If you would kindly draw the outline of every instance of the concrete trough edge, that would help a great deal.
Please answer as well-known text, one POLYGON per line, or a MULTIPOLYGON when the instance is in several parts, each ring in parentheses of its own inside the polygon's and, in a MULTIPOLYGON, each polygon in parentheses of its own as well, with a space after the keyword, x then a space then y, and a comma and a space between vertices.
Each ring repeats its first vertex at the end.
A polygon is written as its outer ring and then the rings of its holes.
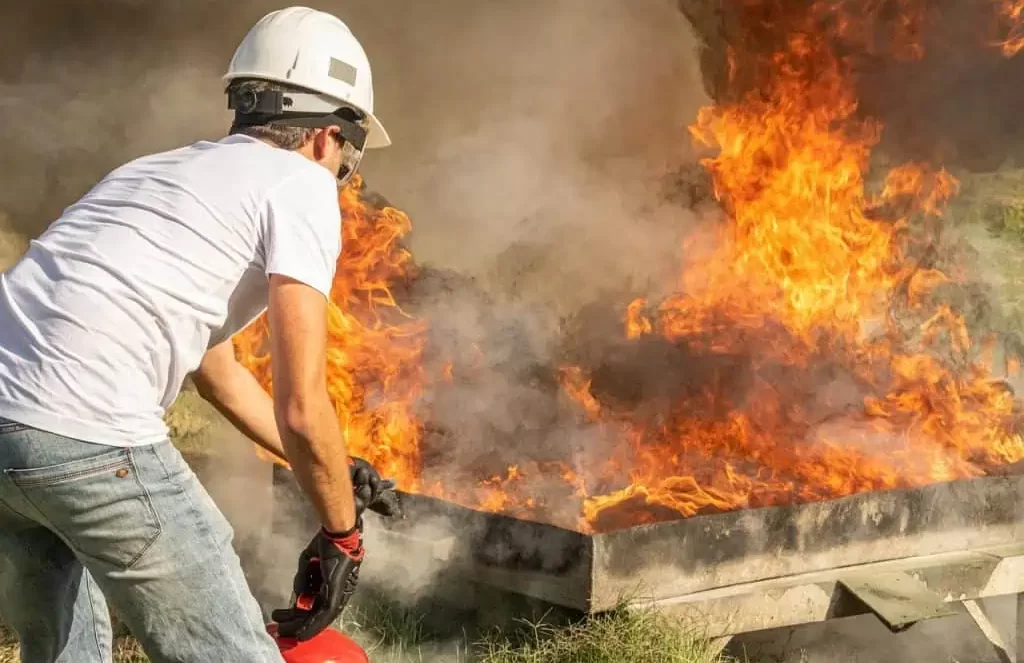
POLYGON ((715 514, 591 535, 494 514, 483 513, 432 498, 406 494, 409 519, 389 525, 392 532, 415 536, 415 523, 426 515, 448 520, 455 540, 450 560, 469 579, 578 610, 600 613, 630 599, 666 600, 706 590, 819 571, 911 557, 1005 545, 1024 540, 1024 477, 1000 476, 943 483, 912 489, 863 493, 829 501, 715 514))

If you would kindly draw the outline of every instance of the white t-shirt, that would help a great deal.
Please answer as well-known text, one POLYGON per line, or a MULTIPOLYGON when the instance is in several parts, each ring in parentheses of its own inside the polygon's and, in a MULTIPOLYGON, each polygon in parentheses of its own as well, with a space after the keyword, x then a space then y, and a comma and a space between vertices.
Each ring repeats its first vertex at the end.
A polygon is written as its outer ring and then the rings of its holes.
POLYGON ((83 441, 126 447, 166 440, 165 409, 174 401, 187 374, 197 368, 205 350, 237 333, 267 308, 268 274, 279 273, 310 285, 328 296, 341 246, 341 220, 334 174, 300 155, 245 136, 236 135, 138 159, 114 170, 44 232, 18 263, 0 277, 0 416, 83 441))

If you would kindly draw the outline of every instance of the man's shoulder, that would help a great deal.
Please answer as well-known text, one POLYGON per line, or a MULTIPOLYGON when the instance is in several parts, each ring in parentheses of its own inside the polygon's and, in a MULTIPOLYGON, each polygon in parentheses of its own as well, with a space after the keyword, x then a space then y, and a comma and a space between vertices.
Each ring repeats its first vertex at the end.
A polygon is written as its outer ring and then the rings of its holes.
POLYGON ((225 177, 238 178, 238 182, 265 191, 279 183, 295 181, 298 188, 332 186, 335 178, 322 167, 295 152, 277 148, 257 139, 237 134, 216 140, 201 140, 176 148, 139 157, 115 170, 113 174, 136 171, 178 173, 172 179, 185 179, 195 184, 219 182, 218 186, 223 186, 225 177))
POLYGON ((227 160, 238 162, 243 169, 255 167, 268 172, 272 178, 282 182, 295 180, 300 188, 304 184, 308 187, 334 186, 334 176, 324 168, 296 152, 276 147, 254 138, 242 135, 232 135, 215 142, 206 144, 222 153, 227 160))

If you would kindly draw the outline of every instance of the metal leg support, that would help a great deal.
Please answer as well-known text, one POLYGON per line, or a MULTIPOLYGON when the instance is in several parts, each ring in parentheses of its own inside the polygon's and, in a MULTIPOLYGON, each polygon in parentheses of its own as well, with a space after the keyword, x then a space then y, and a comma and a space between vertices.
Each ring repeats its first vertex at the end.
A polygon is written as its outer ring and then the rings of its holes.
POLYGON ((1015 603, 1014 626, 1014 632, 1010 634, 1008 639, 1014 643, 1014 663, 1024 663, 1024 594, 1018 594, 1012 597, 1015 603))
POLYGON ((963 605, 978 627, 993 646, 1001 663, 1024 663, 1024 622, 1024 594, 963 601, 963 605))

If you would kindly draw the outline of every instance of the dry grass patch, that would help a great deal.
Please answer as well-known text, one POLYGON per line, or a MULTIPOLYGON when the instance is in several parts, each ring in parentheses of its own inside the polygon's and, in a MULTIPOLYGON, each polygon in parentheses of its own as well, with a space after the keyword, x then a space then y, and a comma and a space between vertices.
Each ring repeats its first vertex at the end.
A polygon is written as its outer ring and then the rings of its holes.
POLYGON ((172 443, 185 455, 202 455, 210 450, 210 436, 214 434, 215 422, 223 420, 213 407, 192 389, 184 389, 166 413, 164 419, 169 431, 172 443))
MULTIPOLYGON (((149 659, 145 656, 137 642, 129 636, 125 635, 116 638, 113 647, 113 657, 114 663, 148 663, 149 659)), ((0 624, 0 663, 20 663, 20 651, 15 633, 0 624)))
POLYGON ((712 643, 696 634, 689 632, 679 623, 653 610, 639 610, 619 609, 607 614, 587 618, 577 624, 564 627, 552 627, 541 624, 531 626, 519 641, 510 642, 506 634, 497 633, 477 646, 478 657, 473 659, 482 663, 737 663, 734 659, 722 655, 712 643))
POLYGON ((10 222, 6 214, 0 210, 0 271, 5 270, 15 263, 26 251, 28 247, 28 238, 22 234, 11 230, 10 222))

